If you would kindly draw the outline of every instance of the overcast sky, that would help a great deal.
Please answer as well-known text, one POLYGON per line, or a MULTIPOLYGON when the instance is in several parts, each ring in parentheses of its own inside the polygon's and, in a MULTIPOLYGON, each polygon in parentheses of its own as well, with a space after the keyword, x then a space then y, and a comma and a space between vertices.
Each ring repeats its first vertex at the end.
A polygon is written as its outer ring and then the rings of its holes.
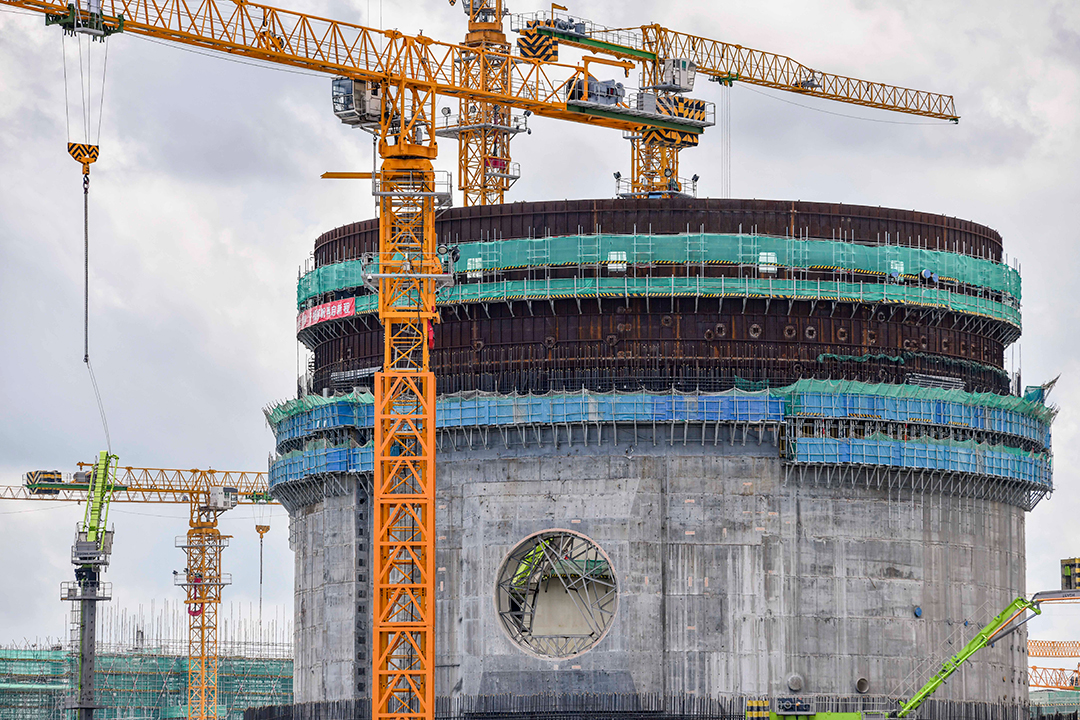
MULTIPOLYGON (((243 64, 128 35, 110 40, 100 159, 94 168, 91 198, 91 354, 106 408, 114 450, 125 465, 264 470, 273 443, 260 407, 295 394, 297 351, 294 336, 296 275, 319 232, 373 215, 373 202, 361 183, 319 181, 323 171, 368 169, 372 163, 369 137, 344 127, 331 114, 328 78, 243 64)), ((1080 204, 1080 7, 1074 2, 845 1, 603 2, 574 2, 571 11, 612 27, 652 22, 790 56, 819 70, 956 95, 957 126, 736 86, 732 93, 732 196, 870 204, 945 213, 999 229, 1009 255, 1021 259, 1024 283, 1023 378, 1030 385, 1062 374, 1052 399, 1062 407, 1054 429, 1057 491, 1028 520, 1028 591, 1057 588, 1058 558, 1080 556, 1080 498, 1075 487, 1080 449, 1077 282, 1080 273, 1077 211, 1080 204)), ((80 169, 67 155, 61 34, 38 17, 2 9, 0 13, 0 476, 0 483, 16 484, 29 468, 73 470, 76 462, 93 458, 105 441, 82 356, 82 231, 80 169)), ((61 634, 66 607, 58 601, 58 584, 72 577, 68 548, 81 508, 41 503, 2 503, 0 512, 0 644, 61 634)), ((533 134, 516 139, 512 148, 525 173, 509 197, 516 200, 611 197, 614 171, 629 171, 629 148, 617 132, 533 118, 533 134)), ((118 536, 109 579, 116 584, 114 605, 134 609, 181 595, 171 584, 171 571, 184 566, 173 539, 187 530, 184 508, 117 505, 111 512, 118 536)), ((462 9, 434 0, 405 2, 296 0, 289 8, 449 40, 464 35, 462 9)), ((244 607, 258 597, 258 542, 250 509, 239 509, 221 523, 235 536, 224 563, 235 579, 225 596, 244 607)), ((285 512, 277 507, 266 543, 266 613, 291 611, 292 565, 285 512)), ((701 175, 700 195, 720 195, 720 132, 712 130, 698 149, 683 153, 683 175, 701 175)), ((1055 609, 1030 626, 1033 637, 1080 639, 1080 609, 1055 609)), ((68 41, 72 103, 78 102, 74 43, 68 41)), ((439 167, 453 169, 455 145, 444 140, 439 167)), ((718 87, 702 82, 695 95, 719 101, 718 87)), ((514 12, 545 10, 546 3, 511 4, 514 12)), ((72 140, 82 140, 73 106, 72 140)))

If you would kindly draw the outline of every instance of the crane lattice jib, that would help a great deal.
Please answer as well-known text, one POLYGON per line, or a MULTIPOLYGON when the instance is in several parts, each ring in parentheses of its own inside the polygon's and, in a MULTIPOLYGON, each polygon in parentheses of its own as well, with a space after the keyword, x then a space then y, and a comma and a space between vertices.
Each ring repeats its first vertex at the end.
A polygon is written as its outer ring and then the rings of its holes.
POLYGON ((1080 658, 1080 641, 1056 641, 1038 640, 1028 639, 1028 657, 1051 658, 1080 658))
POLYGON ((554 37, 562 44, 654 65, 665 59, 684 59, 695 63, 697 71, 723 82, 742 82, 851 104, 952 121, 958 120, 952 96, 820 72, 783 55, 756 50, 739 45, 671 30, 657 24, 625 29, 611 29, 589 24, 587 36, 574 35, 545 26, 549 13, 537 13, 530 16, 515 16, 517 27, 523 27, 532 19, 541 21, 536 30, 554 37))
MULTIPOLYGON (((264 504, 274 502, 269 494, 268 479, 266 472, 257 472, 119 467, 113 466, 110 471, 110 484, 107 493, 113 502, 161 503, 190 505, 193 497, 207 493, 210 487, 236 487, 238 504, 264 504)), ((91 496, 91 484, 75 480, 70 482, 33 482, 23 486, 0 486, 0 499, 82 502, 91 496)), ((79 463, 80 470, 97 464, 79 463)))
MULTIPOLYGON (((363 80, 398 84, 402 87, 483 102, 494 102, 532 111, 537 115, 625 130, 644 125, 680 128, 699 133, 702 128, 671 119, 619 116, 617 107, 603 113, 567 104, 565 94, 572 81, 584 77, 584 67, 523 58, 485 48, 472 48, 390 30, 381 30, 248 2, 239 3, 210 0, 190 4, 181 0, 101 0, 102 23, 107 31, 130 33, 274 63, 363 80), (508 83, 494 91, 475 86, 468 74, 476 71, 478 54, 481 66, 491 64, 506 68, 508 83)), ((69 15, 69 5, 53 0, 0 0, 0 4, 28 9, 58 20, 69 15)), ((90 23, 90 16, 83 10, 76 10, 85 25, 90 23)))
POLYGON ((958 120, 952 96, 901 87, 817 71, 786 56, 755 50, 741 46, 670 30, 658 25, 642 26, 643 45, 661 58, 681 58, 694 62, 699 72, 724 80, 737 81, 863 106, 946 120, 958 120))
POLYGON ((1073 691, 1080 690, 1080 668, 1071 669, 1057 668, 1046 668, 1033 666, 1028 668, 1028 683, 1030 688, 1068 690, 1073 691))

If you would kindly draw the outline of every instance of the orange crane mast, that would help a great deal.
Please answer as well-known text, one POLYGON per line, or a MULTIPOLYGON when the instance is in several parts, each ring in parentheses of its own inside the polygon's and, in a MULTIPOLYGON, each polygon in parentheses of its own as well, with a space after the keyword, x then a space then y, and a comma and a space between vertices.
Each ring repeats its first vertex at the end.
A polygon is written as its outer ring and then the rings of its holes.
MULTIPOLYGON (((80 0, 70 5, 54 0, 0 0, 4 4, 38 12, 67 31, 88 30, 102 35, 120 31, 338 76, 334 92, 335 113, 345 122, 374 132, 382 167, 368 176, 378 203, 381 227, 377 270, 368 277, 378 289, 380 320, 384 329, 384 363, 375 377, 375 498, 373 658, 371 688, 373 720, 431 720, 434 716, 434 604, 435 380, 429 366, 429 325, 440 320, 434 304, 437 285, 450 279, 436 250, 434 209, 449 202, 449 180, 436 175, 431 164, 437 153, 436 98, 444 95, 470 104, 457 130, 474 125, 471 107, 489 107, 474 134, 458 140, 470 175, 462 179, 470 203, 495 202, 503 191, 474 172, 492 160, 509 159, 507 147, 486 144, 510 137, 505 123, 509 110, 636 133, 657 130, 694 138, 713 123, 713 104, 701 101, 640 104, 615 92, 616 81, 597 81, 589 72, 590 64, 615 65, 629 74, 630 62, 587 55, 580 64, 560 63, 541 54, 515 55, 500 41, 502 0, 469 0, 470 36, 462 46, 393 30, 380 30, 249 2, 161 0, 80 0)), ((191 545, 213 565, 213 533, 205 532, 213 518, 193 511, 191 545)), ((212 717, 216 708, 205 705, 197 718, 212 717)), ((893 104, 889 108, 911 113, 915 105, 893 104)), ((586 44, 587 49, 612 54, 610 49, 586 44)), ((847 98, 839 87, 835 99, 847 98)))
MULTIPOLYGON (((519 133, 528 132, 527 119, 529 113, 515 114, 510 106, 499 103, 460 99, 458 115, 452 115, 449 108, 445 108, 436 130, 437 136, 456 139, 458 144, 458 184, 465 206, 501 204, 505 202, 505 194, 520 176, 519 165, 511 160, 510 142, 519 133)), ((467 47, 492 50, 503 56, 510 56, 510 46, 504 31, 503 18, 506 13, 502 0, 461 0, 468 19, 468 32, 462 44, 467 47)), ((501 61, 482 62, 483 55, 477 53, 461 71, 475 89, 504 95, 509 89, 511 75, 509 66, 501 61)), ((457 0, 450 0, 452 6, 457 0)))
MULTIPOLYGON (((218 519, 222 513, 238 505, 263 505, 275 503, 269 494, 266 473, 198 470, 117 467, 109 491, 109 502, 182 504, 189 506, 189 531, 175 542, 186 554, 185 572, 174 575, 174 583, 185 590, 189 624, 188 645, 188 717, 215 717, 218 704, 218 647, 217 618, 223 587, 231 582, 231 575, 222 572, 222 552, 231 538, 218 530, 218 519)), ((89 490, 88 476, 94 469, 93 463, 79 463, 80 472, 65 481, 59 473, 30 473, 22 486, 0 486, 0 500, 31 500, 65 502, 86 502, 89 490)))

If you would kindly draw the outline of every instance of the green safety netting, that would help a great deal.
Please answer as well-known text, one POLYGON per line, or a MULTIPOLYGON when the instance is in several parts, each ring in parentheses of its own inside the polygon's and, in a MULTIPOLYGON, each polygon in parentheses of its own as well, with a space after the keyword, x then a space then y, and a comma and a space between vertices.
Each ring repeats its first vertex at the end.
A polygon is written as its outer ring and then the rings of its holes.
POLYGON ((821 363, 827 360, 833 360, 841 362, 858 362, 862 363, 881 360, 893 362, 900 364, 905 364, 905 358, 901 356, 890 356, 886 354, 845 355, 830 353, 822 353, 817 356, 817 362, 821 363))
POLYGON ((801 395, 862 395, 892 398, 945 401, 973 407, 979 407, 1005 410, 1029 416, 1049 425, 1053 420, 1057 412, 1056 408, 1033 402, 1011 395, 999 395, 991 393, 969 393, 965 391, 923 387, 914 385, 875 384, 850 381, 803 379, 787 387, 772 389, 772 393, 786 397, 789 404, 787 411, 789 415, 797 414, 801 395))
POLYGON ((995 373, 1007 379, 1008 375, 1003 369, 974 361, 943 356, 928 353, 907 351, 897 356, 891 356, 883 353, 858 355, 827 353, 822 353, 817 356, 817 362, 821 363, 830 360, 841 362, 856 362, 863 363, 871 361, 888 361, 904 365, 909 360, 916 358, 922 358, 954 367, 961 367, 978 371, 995 373))
MULTIPOLYGON (((701 233, 672 235, 588 235, 459 243, 460 258, 455 264, 455 272, 502 270, 532 266, 627 263, 730 264, 818 269, 854 270, 888 276, 895 272, 910 278, 927 269, 945 281, 953 280, 1007 294, 1019 301, 1021 297, 1021 279, 1015 270, 1003 264, 954 253, 890 245, 867 246, 845 241, 805 240, 754 235, 701 233)), ((311 297, 327 292, 363 286, 361 261, 349 261, 321 267, 303 276, 298 283, 298 306, 311 297)))
POLYGON ((346 402, 373 404, 373 397, 371 393, 354 391, 348 394, 329 397, 323 397, 319 395, 307 395, 297 399, 282 401, 267 406, 263 411, 268 422, 273 426, 290 417, 322 406, 346 402))
MULTIPOLYGON (((485 283, 469 283, 439 289, 437 302, 441 305, 524 299, 540 300, 582 297, 679 297, 765 297, 791 299, 832 300, 866 303, 887 303, 934 307, 992 318, 1020 327, 1021 315, 1018 308, 988 299, 959 294, 944 288, 890 284, 744 278, 662 277, 601 277, 502 281, 485 283)), ((377 311, 377 298, 374 294, 356 297, 355 314, 373 313, 377 311)))

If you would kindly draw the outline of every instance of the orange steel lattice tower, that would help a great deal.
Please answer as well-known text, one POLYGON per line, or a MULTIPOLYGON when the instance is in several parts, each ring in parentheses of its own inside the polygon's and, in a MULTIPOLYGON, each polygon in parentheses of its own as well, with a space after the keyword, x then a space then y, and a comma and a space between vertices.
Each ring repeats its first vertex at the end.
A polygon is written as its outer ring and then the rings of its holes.
MULTIPOLYGON (((460 99, 457 125, 459 182, 465 206, 503 204, 506 192, 520 175, 510 156, 510 141, 516 134, 525 130, 524 117, 514 117, 509 105, 460 99)), ((466 61, 461 71, 466 83, 480 91, 506 95, 510 89, 509 57, 510 47, 504 32, 502 0, 465 0, 465 9, 469 17, 465 47, 494 51, 498 55, 476 54, 463 56, 466 61)))
POLYGON ((372 718, 431 720, 434 716, 434 674, 435 378, 429 367, 429 336, 431 323, 436 321, 435 290, 443 269, 436 253, 434 222, 436 199, 449 194, 439 192, 431 162, 437 151, 433 136, 425 130, 433 125, 436 95, 432 90, 388 84, 385 88, 379 150, 383 161, 375 187, 380 209, 379 273, 377 277, 380 319, 384 329, 384 364, 375 377, 374 497, 372 699, 372 718), (396 115, 396 124, 385 120, 396 115))
POLYGON ((223 586, 229 583, 229 576, 222 573, 222 551, 228 544, 229 536, 221 534, 217 527, 218 516, 222 511, 207 505, 197 505, 193 503, 191 507, 190 529, 185 536, 177 538, 177 546, 185 550, 187 563, 184 573, 177 576, 177 583, 184 587, 186 594, 185 604, 189 618, 188 647, 188 701, 189 717, 217 718, 218 698, 218 635, 217 620, 223 586))

